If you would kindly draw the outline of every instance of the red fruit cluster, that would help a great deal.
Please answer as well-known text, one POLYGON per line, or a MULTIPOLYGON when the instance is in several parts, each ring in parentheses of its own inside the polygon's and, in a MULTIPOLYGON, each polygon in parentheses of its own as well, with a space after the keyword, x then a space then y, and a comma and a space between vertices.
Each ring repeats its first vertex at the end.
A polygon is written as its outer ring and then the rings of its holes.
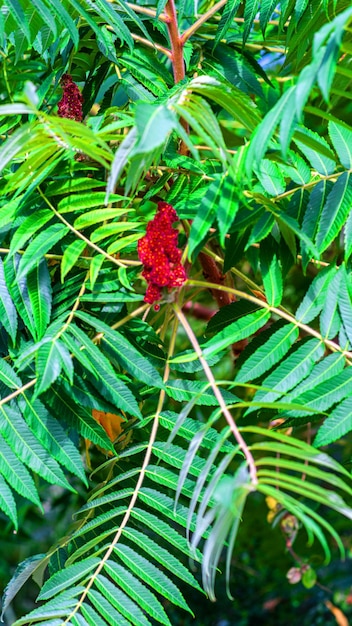
POLYGON ((83 118, 82 108, 83 98, 79 89, 73 80, 71 75, 67 74, 64 74, 61 79, 60 83, 63 89, 63 93, 62 98, 58 104, 58 115, 61 117, 75 120, 81 122, 83 118))
POLYGON ((148 285, 144 300, 151 305, 162 297, 162 287, 173 288, 182 286, 186 279, 185 269, 181 263, 181 250, 177 248, 178 233, 171 225, 178 220, 178 215, 173 207, 165 202, 159 202, 156 215, 147 225, 146 235, 138 241, 138 254, 140 259, 144 266, 142 274, 147 281, 148 285))

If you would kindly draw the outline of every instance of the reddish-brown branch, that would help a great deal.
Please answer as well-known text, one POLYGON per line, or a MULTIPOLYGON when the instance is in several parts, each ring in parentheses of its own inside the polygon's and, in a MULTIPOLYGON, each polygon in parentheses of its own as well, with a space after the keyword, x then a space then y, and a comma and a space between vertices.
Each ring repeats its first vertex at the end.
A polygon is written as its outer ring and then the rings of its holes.
POLYGON ((185 78, 185 67, 183 53, 183 43, 182 43, 178 28, 176 8, 173 0, 168 0, 165 7, 165 14, 169 19, 166 24, 168 31, 171 46, 172 56, 172 62, 174 78, 175 83, 177 83, 185 78))
POLYGON ((212 316, 216 313, 216 310, 212 309, 197 302, 191 301, 187 301, 182 307, 182 311, 183 311, 192 316, 196 319, 204 320, 205 321, 209 321, 212 316))
MULTIPOLYGON (((212 258, 203 252, 199 252, 199 259, 202 266, 204 278, 208 281, 214 283, 218 285, 225 285, 225 277, 220 271, 213 258, 212 258)), ((219 308, 232 303, 235 299, 234 296, 224 291, 216 290, 211 288, 211 293, 214 298, 218 304, 219 308)))
MULTIPOLYGON (((185 78, 185 66, 183 50, 183 43, 178 28, 176 8, 173 0, 168 0, 165 7, 165 14, 168 19, 166 23, 170 42, 171 52, 171 59, 175 84, 179 82, 185 78)), ((179 153, 182 155, 187 155, 188 149, 184 141, 181 141, 179 148, 179 153)), ((189 128, 187 122, 182 118, 181 123, 187 134, 189 133, 189 128)))

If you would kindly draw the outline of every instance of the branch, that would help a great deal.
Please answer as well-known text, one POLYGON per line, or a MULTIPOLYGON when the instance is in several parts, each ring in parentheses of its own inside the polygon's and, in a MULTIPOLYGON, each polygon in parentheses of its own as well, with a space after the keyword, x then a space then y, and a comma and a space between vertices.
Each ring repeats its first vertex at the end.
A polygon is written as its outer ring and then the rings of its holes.
MULTIPOLYGON (((216 264, 214 259, 206 253, 202 252, 199 255, 199 260, 202 266, 203 274, 205 279, 210 282, 219 285, 224 285, 225 277, 220 271, 216 264)), ((212 295, 220 308, 227 305, 231 304, 236 298, 232 295, 227 292, 228 291, 224 292, 217 289, 210 289, 212 295)))
POLYGON ((172 53, 169 49, 154 42, 152 42, 145 38, 140 36, 133 33, 131 33, 132 38, 136 41, 146 46, 156 50, 162 53, 170 59, 172 60, 172 53))
POLYGON ((157 17, 157 13, 155 9, 153 9, 128 2, 125 4, 130 8, 137 13, 143 14, 153 18, 158 19, 163 22, 167 23, 169 20, 168 16, 163 13, 159 13, 161 14, 157 17))
POLYGON ((194 24, 184 31, 181 37, 181 41, 183 46, 189 38, 211 17, 217 12, 226 4, 227 0, 220 0, 218 2, 199 18, 194 24))
POLYGON ((247 445, 238 429, 236 424, 229 410, 226 405, 212 372, 203 354, 196 337, 186 318, 180 308, 176 305, 174 305, 174 310, 188 337, 197 355, 209 383, 218 402, 222 412, 230 428, 246 459, 252 483, 252 485, 256 485, 258 482, 255 463, 252 455, 247 445))
POLYGON ((173 71, 175 83, 177 83, 185 78, 185 67, 183 53, 183 42, 181 39, 178 28, 176 8, 173 0, 168 0, 165 7, 165 11, 168 18, 167 26, 171 47, 172 54, 171 58, 173 67, 173 71))

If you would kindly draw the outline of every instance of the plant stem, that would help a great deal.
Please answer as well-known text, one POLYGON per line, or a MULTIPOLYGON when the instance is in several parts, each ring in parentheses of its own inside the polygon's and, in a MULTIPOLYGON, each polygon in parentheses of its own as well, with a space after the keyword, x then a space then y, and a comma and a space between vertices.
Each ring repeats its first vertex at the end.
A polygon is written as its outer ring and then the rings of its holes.
MULTIPOLYGON (((155 9, 150 8, 127 2, 126 5, 130 8, 137 13, 143 14, 153 18, 156 18, 157 13, 155 9)), ((163 13, 161 13, 158 17, 159 20, 163 22, 167 23, 169 20, 168 16, 163 13)))
POLYGON ((183 42, 181 39, 178 28, 176 8, 175 5, 174 0, 168 0, 165 7, 165 12, 168 19, 167 26, 171 47, 172 54, 171 58, 175 83, 179 82, 185 78, 185 67, 183 53, 183 42))
MULTIPOLYGON (((203 252, 199 252, 199 259, 202 266, 204 278, 210 282, 214 283, 218 285, 224 285, 225 276, 221 273, 215 262, 214 258, 203 252)), ((224 292, 217 289, 210 289, 212 295, 220 308, 230 304, 237 298, 226 291, 224 292)))
MULTIPOLYGON (((145 38, 140 36, 133 33, 131 33, 132 38, 136 41, 146 46, 158 51, 162 53, 170 59, 172 59, 172 53, 169 49, 154 42, 152 42, 145 38)), ((112 27, 111 30, 113 30, 112 27)))
POLYGON ((209 383, 218 402, 222 412, 232 432, 244 455, 247 462, 250 475, 253 487, 258 483, 256 468, 253 457, 246 443, 238 429, 236 424, 229 410, 226 405, 222 395, 217 385, 211 369, 203 355, 203 354, 196 337, 192 329, 182 311, 177 305, 174 305, 175 312, 189 339, 192 346, 197 355, 209 383))

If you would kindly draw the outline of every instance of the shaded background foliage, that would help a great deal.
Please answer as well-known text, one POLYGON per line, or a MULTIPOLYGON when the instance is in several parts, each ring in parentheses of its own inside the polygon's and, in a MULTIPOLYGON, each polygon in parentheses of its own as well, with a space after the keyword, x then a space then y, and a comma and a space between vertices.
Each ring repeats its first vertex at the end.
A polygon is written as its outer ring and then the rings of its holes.
POLYGON ((350 611, 350 583, 337 554, 350 556, 351 485, 350 476, 352 293, 350 258, 352 250, 352 130, 350 126, 351 38, 352 11, 348 2, 270 2, 226 0, 217 4, 161 1, 157 5, 96 0, 5 0, 0 11, 2 70, 0 89, 1 244, 0 289, 1 338, 0 497, 7 548, 13 546, 13 555, 2 571, 5 586, 15 565, 24 559, 4 592, 5 618, 18 624, 190 624, 188 604, 201 624, 286 622, 290 605, 290 623, 343 623, 350 611), (162 295, 160 312, 143 304, 145 289, 136 247, 160 200, 173 204, 179 216, 179 243, 189 280, 179 291, 162 295), (69 74, 83 92, 83 113, 67 116, 64 74, 69 74), (216 566, 225 573, 215 586, 219 604, 213 610, 200 594, 200 584, 214 600, 216 566), (42 589, 33 614, 34 588, 31 575, 42 589), (304 582, 291 587, 284 577, 292 566, 291 575, 304 582), (195 554, 199 560, 194 573, 187 566, 195 554), (226 599, 227 585, 235 600, 226 599))

